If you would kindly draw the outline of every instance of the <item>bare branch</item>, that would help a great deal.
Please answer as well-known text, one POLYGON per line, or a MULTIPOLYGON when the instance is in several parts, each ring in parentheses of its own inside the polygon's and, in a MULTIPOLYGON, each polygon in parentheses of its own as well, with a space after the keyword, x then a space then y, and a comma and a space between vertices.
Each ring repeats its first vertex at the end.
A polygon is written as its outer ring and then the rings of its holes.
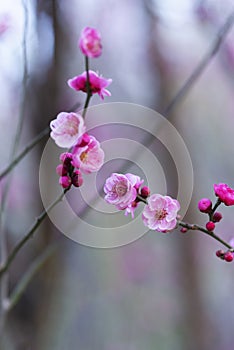
POLYGON ((190 76, 163 112, 166 116, 172 111, 175 107, 184 97, 189 91, 211 61, 212 59, 217 53, 227 34, 233 25, 234 23, 234 11, 233 11, 226 20, 224 24, 219 30, 215 39, 213 43, 208 51, 194 70, 190 76))
POLYGON ((13 291, 11 295, 8 300, 7 307, 7 311, 9 311, 16 305, 34 276, 43 266, 47 261, 53 254, 55 251, 57 247, 57 245, 53 244, 46 248, 40 256, 35 259, 21 279, 13 291))
POLYGON ((49 212, 62 200, 67 190, 64 190, 64 192, 58 196, 58 197, 54 202, 50 204, 50 206, 43 211, 36 219, 34 223, 26 234, 16 245, 13 249, 4 263, 0 268, 0 279, 3 275, 8 269, 13 261, 20 250, 25 244, 33 235, 36 230, 40 225, 46 217, 49 212))

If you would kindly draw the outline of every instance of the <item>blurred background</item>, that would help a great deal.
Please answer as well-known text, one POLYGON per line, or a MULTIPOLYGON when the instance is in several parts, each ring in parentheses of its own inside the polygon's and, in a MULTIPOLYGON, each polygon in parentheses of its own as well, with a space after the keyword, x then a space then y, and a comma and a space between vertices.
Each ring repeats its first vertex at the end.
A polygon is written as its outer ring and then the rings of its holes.
MULTIPOLYGON (((19 301, 8 314, 0 340, 0 350, 62 350, 69 349, 94 350, 163 350, 232 349, 234 340, 233 266, 215 258, 215 251, 223 247, 197 231, 183 235, 178 230, 169 235, 149 231, 140 239, 128 245, 112 249, 96 249, 80 245, 68 239, 46 219, 25 247, 20 252, 10 268, 8 284, 10 293, 32 263, 54 242, 60 243, 57 249, 45 262, 30 282, 19 301)), ((76 93, 67 87, 67 79, 84 71, 83 58, 76 44, 82 27, 91 26, 99 29, 102 35, 103 55, 91 62, 91 68, 100 72, 104 77, 114 79, 109 89, 113 95, 104 102, 128 102, 145 106, 163 112, 216 40, 219 29, 233 10, 233 1, 209 0, 205 1, 185 0, 68 0, 0 0, 0 83, 1 89, 0 138, 1 170, 9 163, 19 117, 23 110, 22 133, 16 154, 61 111, 69 110, 76 102, 83 106, 86 94, 76 93), (27 59, 27 82, 25 95, 23 84, 25 68, 25 47, 27 59), (23 40, 26 27, 26 46, 23 40)), ((234 187, 233 135, 234 127, 234 27, 228 34, 217 53, 183 99, 179 101, 169 113, 163 113, 177 129, 187 145, 194 168, 194 182, 193 197, 185 221, 205 225, 206 217, 197 211, 197 201, 204 196, 214 199, 213 183, 224 182, 234 187)), ((10 176, 10 185, 1 226, 1 236, 7 236, 7 246, 9 252, 43 209, 39 190, 38 177, 41 155, 47 139, 45 138, 24 159, 0 184, 2 193, 10 176)), ((233 238, 233 207, 222 210, 224 218, 216 230, 228 241, 233 238)), ((177 190, 177 184, 171 173, 167 185, 172 195, 177 190)), ((155 141, 150 147, 160 160, 164 154, 155 141)), ((126 163, 120 161, 109 165, 113 171, 119 172, 126 163)), ((109 129, 96 131, 101 142, 109 129)), ((94 96, 90 104, 101 103, 98 96, 94 96)), ((136 130, 128 130, 130 138, 134 139, 136 130)), ((76 193, 79 202, 79 189, 76 193)))

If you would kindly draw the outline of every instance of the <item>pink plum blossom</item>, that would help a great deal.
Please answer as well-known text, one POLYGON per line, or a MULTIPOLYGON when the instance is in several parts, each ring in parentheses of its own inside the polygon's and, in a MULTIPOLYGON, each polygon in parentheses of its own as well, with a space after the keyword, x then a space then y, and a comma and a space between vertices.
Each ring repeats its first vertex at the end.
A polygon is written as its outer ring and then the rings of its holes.
POLYGON ((71 161, 72 161, 73 157, 72 153, 68 152, 63 152, 60 156, 59 158, 61 162, 62 162, 66 165, 70 165, 71 161))
POLYGON ((140 180, 140 177, 129 173, 125 175, 123 174, 113 173, 106 181, 104 187, 105 196, 105 200, 110 204, 114 205, 120 210, 128 208, 127 213, 134 214, 132 207, 132 202, 134 202, 137 196, 137 190, 144 180, 140 180))
MULTIPOLYGON (((110 85, 112 81, 112 79, 107 79, 101 76, 100 76, 95 72, 91 70, 89 70, 89 77, 90 87, 92 94, 97 93, 102 98, 100 99, 104 99, 104 96, 111 96, 110 90, 109 92, 106 88, 106 87, 110 85)), ((68 80, 68 85, 73 89, 77 91, 82 91, 87 93, 87 83, 86 85, 87 79, 87 72, 85 71, 80 75, 68 80)))
POLYGON ((206 198, 202 198, 198 203, 198 209, 203 213, 209 213, 212 208, 212 203, 210 199, 206 198))
POLYGON ((221 183, 217 184, 214 184, 214 188, 215 194, 220 200, 222 202, 227 206, 229 206, 234 205, 234 189, 230 188, 227 184, 221 183))
POLYGON ((56 168, 56 171, 58 175, 63 176, 70 175, 73 171, 74 168, 71 163, 73 158, 72 154, 68 152, 65 152, 60 155, 60 159, 62 163, 63 164, 59 164, 56 168))
POLYGON ((82 30, 81 35, 79 41, 79 47, 84 55, 85 55, 92 58, 98 57, 102 54, 101 36, 98 30, 95 29, 90 27, 86 27, 82 30))
POLYGON ((81 115, 78 114, 73 112, 72 113, 62 112, 58 114, 57 118, 51 121, 50 125, 51 131, 50 135, 51 137, 59 147, 69 148, 75 144, 76 144, 81 135, 83 134, 85 130, 84 121, 81 115))
POLYGON ((65 189, 70 188, 70 187, 72 183, 72 181, 70 177, 66 175, 67 176, 61 176, 59 180, 60 185, 65 189))
POLYGON ((60 154, 60 159, 62 163, 57 166, 56 169, 57 174, 60 176, 59 183, 62 187, 66 189, 70 189, 71 186, 79 187, 83 184, 83 180, 82 175, 79 169, 75 169, 72 163, 73 161, 73 154, 68 152, 67 152, 60 154))
POLYGON ((72 165, 77 168, 79 168, 82 172, 87 174, 89 173, 96 172, 100 169, 103 164, 104 160, 104 152, 100 146, 100 144, 96 139, 94 136, 89 136, 89 142, 84 147, 80 147, 79 144, 74 147, 73 152, 73 158, 72 165))
POLYGON ((220 222, 222 219, 222 214, 219 212, 215 212, 213 215, 212 221, 215 222, 220 222))
POLYGON ((151 230, 155 230, 161 232, 165 232, 173 230, 176 227, 177 221, 176 219, 178 210, 180 209, 180 205, 178 201, 168 196, 163 196, 159 194, 152 194, 148 199, 148 203, 145 207, 142 214, 142 218, 145 225, 149 227, 151 230))
POLYGON ((215 228, 215 223, 212 221, 210 221, 206 223, 206 229, 209 231, 213 231, 215 228))
POLYGON ((140 195, 141 197, 146 198, 150 195, 150 190, 148 186, 145 186, 141 188, 140 195))
POLYGON ((56 168, 56 173, 60 176, 66 176, 68 172, 66 166, 65 168, 63 164, 59 164, 56 168))
POLYGON ((79 170, 75 170, 72 175, 71 181, 72 179, 72 183, 75 187, 79 187, 83 184, 83 180, 81 172, 79 170))

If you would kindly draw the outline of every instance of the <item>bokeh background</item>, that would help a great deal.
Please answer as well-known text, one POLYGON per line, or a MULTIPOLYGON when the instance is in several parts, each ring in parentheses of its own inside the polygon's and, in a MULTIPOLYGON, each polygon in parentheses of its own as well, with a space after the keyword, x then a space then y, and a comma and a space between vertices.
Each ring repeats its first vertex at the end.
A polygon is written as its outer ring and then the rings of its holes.
MULTIPOLYGON (((150 231, 134 243, 114 249, 96 249, 76 244, 59 232, 47 218, 19 254, 9 270, 9 292, 13 290, 25 272, 47 247, 56 242, 59 246, 31 280, 18 303, 9 313, 0 340, 0 350, 63 350, 68 349, 101 350, 178 350, 227 350, 233 348, 234 311, 233 296, 234 281, 233 277, 234 265, 225 263, 215 257, 215 251, 221 247, 218 243, 197 232, 182 235, 178 230, 168 236, 150 231)), ((114 80, 110 88, 112 95, 106 102, 128 102, 145 106, 162 113, 218 37, 217 33, 233 9, 233 1, 209 0, 205 1, 185 0, 68 0, 0 0, 0 84, 1 88, 0 139, 1 170, 8 164, 19 116, 23 107, 24 120, 18 152, 62 110, 67 110, 76 103, 83 105, 86 95, 77 93, 67 87, 67 79, 82 72, 84 67, 83 57, 76 46, 81 29, 87 25, 99 28, 103 39, 103 55, 91 62, 91 68, 114 80), (25 97, 23 90, 25 18, 28 22, 26 40, 28 75, 25 97)), ((194 182, 193 197, 185 220, 205 225, 206 217, 197 211, 197 202, 202 196, 214 199, 213 183, 225 182, 234 187, 233 135, 234 117, 234 29, 231 29, 223 42, 217 54, 212 58, 204 71, 187 93, 165 117, 176 127, 188 147, 194 168, 194 182)), ((35 218, 43 209, 40 197, 38 178, 41 155, 46 141, 46 137, 15 169, 12 177, 0 233, 6 235, 8 250, 24 235, 35 218)), ((218 225, 217 232, 228 241, 233 238, 233 207, 223 208, 224 220, 218 225)), ((170 195, 176 191, 178 185, 172 174, 167 178, 170 195)), ((109 170, 120 171, 126 162, 119 160, 108 165, 109 170)), ((150 146, 157 158, 162 159, 164 154, 156 142, 150 146)), ((114 130, 97 130, 100 141, 114 130)), ((7 177, 0 184, 1 193, 5 189, 7 177)), ((134 139, 136 131, 128 129, 129 137, 134 139)), ((96 95, 90 104, 102 103, 96 95)), ((165 165, 165 172, 173 171, 165 165)), ((75 191, 79 203, 79 190, 75 191)))

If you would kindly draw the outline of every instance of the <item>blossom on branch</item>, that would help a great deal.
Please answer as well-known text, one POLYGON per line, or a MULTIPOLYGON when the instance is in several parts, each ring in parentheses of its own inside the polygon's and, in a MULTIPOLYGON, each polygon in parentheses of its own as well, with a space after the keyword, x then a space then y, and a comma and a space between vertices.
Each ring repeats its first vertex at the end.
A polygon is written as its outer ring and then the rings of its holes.
POLYGON ((206 198, 202 198, 198 203, 198 209, 203 213, 209 213, 211 211, 212 207, 212 203, 210 199, 206 198))
POLYGON ((104 187, 105 196, 105 200, 110 204, 116 205, 117 209, 122 210, 128 208, 126 212, 127 214, 130 213, 133 215, 132 203, 134 202, 137 196, 138 190, 143 181, 140 177, 129 173, 125 175, 123 174, 113 173, 106 181, 104 187))
POLYGON ((149 227, 151 230, 155 230, 161 232, 167 232, 173 230, 176 226, 177 222, 176 217, 177 219, 177 213, 180 208, 180 205, 178 201, 168 196, 163 196, 159 194, 152 194, 148 199, 148 203, 145 207, 142 214, 142 218, 145 225, 149 227))
POLYGON ((229 206, 234 205, 234 189, 230 188, 227 184, 221 183, 217 184, 214 184, 214 188, 215 194, 220 200, 222 202, 227 206, 229 206))
POLYGON ((59 184, 65 189, 70 188, 70 187, 72 183, 70 176, 66 176, 68 175, 64 176, 61 176, 59 180, 59 184))
MULTIPOLYGON (((91 70, 89 70, 89 76, 90 90, 91 94, 97 93, 101 98, 102 99, 104 99, 104 96, 111 96, 111 95, 110 91, 105 88, 110 85, 112 81, 112 79, 107 79, 101 76, 100 76, 95 72, 91 70)), ((68 85, 73 89, 77 91, 82 91, 86 93, 88 92, 87 87, 87 73, 86 71, 81 74, 82 75, 76 76, 68 80, 68 85)))
POLYGON ((95 29, 90 27, 86 27, 82 30, 81 35, 79 41, 79 47, 83 54, 91 58, 95 58, 100 56, 102 52, 101 36, 98 30, 95 29))
POLYGON ((73 159, 73 154, 68 152, 67 152, 60 154, 60 159, 62 163, 57 166, 56 171, 59 176, 60 176, 59 183, 64 189, 69 189, 73 185, 76 187, 80 187, 83 183, 83 179, 80 170, 76 169, 75 168, 72 163, 73 159))
POLYGON ((89 140, 86 133, 84 136, 85 141, 82 138, 77 144, 72 151, 73 157, 72 165, 77 168, 79 168, 82 172, 87 174, 89 173, 96 172, 100 169, 104 162, 104 152, 101 147, 99 142, 98 142, 94 136, 89 135, 89 140), (83 147, 84 142, 87 142, 84 146, 83 147))
POLYGON ((68 148, 72 147, 75 143, 76 144, 81 135, 83 134, 85 130, 84 121, 81 115, 78 114, 73 112, 72 113, 62 112, 58 114, 57 118, 51 121, 50 124, 51 131, 50 135, 51 137, 59 147, 68 148))

